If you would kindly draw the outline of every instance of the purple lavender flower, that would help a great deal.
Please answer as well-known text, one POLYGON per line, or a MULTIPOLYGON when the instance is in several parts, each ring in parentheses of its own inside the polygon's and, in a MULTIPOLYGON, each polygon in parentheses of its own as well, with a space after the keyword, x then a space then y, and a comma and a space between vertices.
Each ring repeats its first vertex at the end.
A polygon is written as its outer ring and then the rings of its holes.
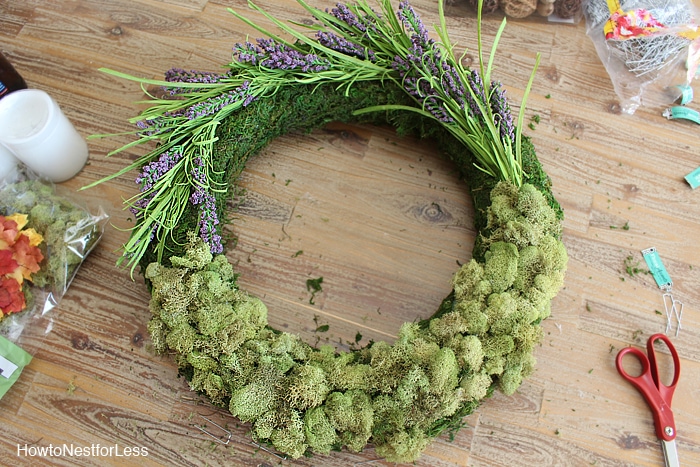
POLYGON ((331 12, 336 18, 344 22, 351 28, 355 28, 364 33, 367 31, 367 27, 365 23, 366 18, 361 19, 347 7, 347 5, 341 3, 337 3, 335 8, 332 9, 331 12))
MULTIPOLYGON (((359 16, 346 5, 342 3, 337 3, 335 8, 329 11, 336 18, 346 25, 345 29, 347 29, 350 34, 354 35, 361 32, 363 36, 367 36, 369 32, 377 32, 376 19, 382 17, 371 8, 372 15, 363 14, 359 16)), ((329 13, 328 8, 325 12, 329 13)))
MULTIPOLYGON (((368 37, 368 32, 377 32, 374 16, 359 16, 346 5, 341 3, 337 3, 335 8, 330 11, 332 15, 345 25, 337 24, 336 26, 345 30, 346 37, 340 36, 332 32, 320 31, 317 34, 317 38, 320 44, 350 56, 355 56, 365 60, 376 61, 376 55, 374 51, 368 49, 361 44, 362 38, 368 37), (357 37, 360 44, 347 39, 346 36, 351 38, 357 37)), ((329 13, 328 8, 325 12, 329 13)))
POLYGON ((172 122, 168 122, 172 118, 176 118, 182 116, 183 112, 182 109, 174 112, 166 112, 161 116, 160 116, 139 121, 135 125, 143 131, 138 131, 138 135, 142 137, 157 135, 164 132, 171 131, 172 122))
POLYGON ((250 81, 245 81, 242 85, 233 90, 211 98, 193 105, 186 110, 184 114, 190 121, 205 116, 214 114, 229 105, 238 101, 243 101, 243 107, 247 106, 257 98, 249 92, 250 81))
POLYGON ((410 5, 409 2, 400 2, 397 13, 398 17, 403 23, 405 28, 410 31, 414 44, 418 43, 424 45, 431 45, 435 42, 429 38, 429 34, 418 14, 414 10, 410 5))
POLYGON ((429 38, 427 30, 417 14, 407 2, 400 2, 397 14, 407 31, 411 36, 411 47, 405 58, 396 56, 391 66, 398 72, 405 90, 439 121, 450 123, 454 120, 449 116, 444 105, 444 97, 440 97, 440 91, 434 88, 431 81, 424 76, 432 76, 439 80, 443 92, 456 100, 463 109, 465 102, 464 98, 465 94, 464 87, 455 69, 444 62, 435 41, 429 38))
POLYGON ((487 102, 483 81, 478 72, 472 70, 467 75, 468 85, 471 89, 476 97, 476 101, 471 92, 466 95, 469 105, 470 116, 477 118, 482 117, 482 113, 477 101, 483 105, 487 102))
MULTIPOLYGON (((165 81, 175 83, 196 83, 211 84, 216 83, 223 79, 231 76, 230 72, 225 74, 221 74, 212 72, 206 72, 194 70, 187 71, 181 68, 172 68, 165 73, 165 81)), ((175 86, 171 87, 164 87, 165 90, 169 92, 170 95, 177 95, 187 91, 192 91, 192 88, 186 88, 175 86)))
MULTIPOLYGON (((242 63, 249 63, 253 65, 257 65, 261 59, 265 58, 265 55, 260 47, 248 41, 247 40, 244 44, 238 43, 234 45, 233 52, 234 56, 238 56, 238 61, 242 63)), ((259 38, 258 42, 262 41, 259 38)))
POLYGON ((151 191, 157 182, 181 160, 182 154, 178 152, 174 152, 166 151, 159 156, 159 159, 143 166, 142 170, 135 180, 135 182, 139 187, 140 192, 144 194, 129 209, 136 218, 142 217, 142 212, 148 205, 155 195, 155 192, 151 191))
POLYGON ((276 43, 273 39, 257 39, 257 46, 247 42, 244 44, 236 44, 234 47, 234 55, 240 63, 249 63, 253 65, 259 65, 270 69, 293 70, 300 70, 305 73, 308 72, 319 72, 329 69, 331 65, 327 59, 321 58, 315 54, 305 54, 289 47, 288 45, 276 43))
POLYGON ((149 191, 159 179, 175 166, 182 159, 182 154, 175 151, 167 151, 162 153, 156 161, 153 161, 143 166, 141 173, 137 177, 135 182, 140 185, 140 191, 143 192, 149 191))
POLYGON ((504 90, 500 82, 492 82, 491 87, 490 105, 494 116, 494 122, 500 131, 501 138, 505 140, 508 139, 514 143, 515 141, 515 135, 513 121, 510 108, 507 101, 504 90))
POLYGON ((226 77, 231 76, 228 74, 222 74, 211 72, 206 72, 194 70, 187 71, 181 68, 172 68, 165 73, 165 80, 169 82, 196 83, 215 83, 226 77))
POLYGON ((362 46, 349 41, 343 37, 341 37, 331 32, 318 31, 317 36, 318 42, 322 45, 331 49, 345 54, 350 56, 354 56, 365 60, 376 61, 376 57, 374 51, 367 49, 362 46))
POLYGON ((217 232, 216 226, 220 223, 216 211, 216 202, 214 197, 207 189, 207 177, 204 168, 204 162, 200 157, 194 159, 194 165, 191 174, 195 185, 195 189, 192 193, 189 200, 192 205, 199 207, 200 214, 199 221, 199 234, 203 241, 209 245, 212 254, 219 254, 223 252, 223 247, 221 241, 221 237, 217 232))
POLYGON ((154 118, 142 120, 137 122, 136 125, 142 131, 138 132, 139 136, 146 137, 156 135, 164 131, 165 129, 164 125, 165 123, 164 119, 157 117, 159 118, 154 118))
POLYGON ((443 90, 454 100, 459 104, 460 108, 465 109, 465 101, 468 93, 465 89, 464 84, 461 79, 454 66, 450 65, 444 60, 442 63, 442 70, 441 85, 443 90))

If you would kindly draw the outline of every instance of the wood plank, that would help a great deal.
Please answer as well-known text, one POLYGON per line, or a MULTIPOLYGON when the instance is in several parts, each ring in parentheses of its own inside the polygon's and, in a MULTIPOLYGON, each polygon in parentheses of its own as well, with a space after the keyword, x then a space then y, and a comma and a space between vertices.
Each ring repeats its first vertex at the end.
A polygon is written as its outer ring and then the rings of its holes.
MULTIPOLYGON (((616 351, 628 345, 642 347, 647 336, 666 329, 661 292, 648 274, 626 272, 627 257, 644 264, 639 250, 656 245, 674 282, 673 294, 684 302, 683 329, 673 338, 684 367, 673 403, 681 465, 700 465, 700 319, 697 310, 700 299, 700 202, 682 177, 697 167, 700 146, 695 125, 664 119, 661 108, 641 108, 633 115, 625 114, 582 22, 574 26, 509 20, 497 55, 493 78, 502 81, 515 111, 522 97, 538 51, 543 56, 528 102, 524 133, 532 139, 565 212, 563 239, 570 258, 565 287, 553 302, 551 317, 542 323, 544 338, 536 352, 537 368, 512 397, 497 393, 483 402, 452 440, 446 433, 432 443, 414 466, 471 466, 662 465, 661 451, 653 431, 650 413, 638 392, 615 372, 616 351)), ((272 326, 298 334, 310 344, 331 343, 343 350, 371 339, 392 341, 401 323, 430 315, 450 289, 450 278, 460 264, 469 260, 475 235, 466 185, 428 141, 398 138, 392 129, 355 125, 331 125, 308 134, 280 137, 250 162, 240 181, 247 193, 232 210, 234 220, 226 229, 238 237, 238 245, 226 254, 236 265, 241 285, 267 302, 272 326), (305 280, 323 276, 323 290, 312 299, 305 280), (319 324, 329 324, 328 332, 317 332, 319 324)), ((78 188, 114 173, 144 153, 141 146, 107 157, 108 153, 131 141, 129 135, 89 140, 90 161, 80 175, 59 187, 93 209, 100 205, 112 216, 102 241, 82 267, 56 312, 23 337, 23 343, 36 357, 2 401, 0 455, 7 465, 89 466, 126 465, 153 466, 388 466, 370 446, 361 453, 342 452, 287 461, 249 439, 250 427, 191 391, 170 356, 153 355, 147 329, 149 295, 141 277, 115 266, 132 221, 120 203, 137 192, 132 172, 85 192, 78 188), (147 447, 146 457, 18 457, 18 446, 72 445, 147 447), (233 434, 230 445, 217 444, 197 427, 209 424, 204 417, 226 426, 233 434)), ((246 0, 28 0, 0 2, 1 49, 32 86, 49 92, 83 136, 131 131, 128 119, 139 114, 140 86, 97 71, 102 66, 143 77, 161 77, 170 67, 219 71, 231 58, 232 45, 262 35, 229 14, 229 6, 276 32, 270 21, 249 8, 246 0)), ((459 51, 467 47, 465 62, 475 65, 477 28, 473 10, 464 0, 446 5, 446 22, 459 51)), ((256 4, 283 20, 309 23, 308 14, 293 0, 259 0, 256 4)), ((433 0, 415 0, 411 3, 427 25, 438 24, 437 6, 433 0)), ((488 48, 502 18, 494 14, 483 21, 485 44, 488 48)), ((335 0, 311 1, 318 8, 335 8, 335 0)))

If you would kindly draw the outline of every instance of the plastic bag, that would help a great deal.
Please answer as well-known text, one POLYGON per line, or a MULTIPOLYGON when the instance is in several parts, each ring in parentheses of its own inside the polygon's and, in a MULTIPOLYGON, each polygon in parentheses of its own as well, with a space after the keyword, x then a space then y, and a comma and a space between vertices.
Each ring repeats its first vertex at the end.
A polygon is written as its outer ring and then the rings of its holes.
POLYGON ((609 75, 624 112, 631 114, 641 105, 659 107, 668 105, 680 98, 682 86, 689 86, 698 64, 693 60, 693 52, 700 43, 700 32, 696 23, 698 10, 690 0, 585 0, 583 9, 586 19, 587 33, 595 45, 597 52, 609 75))
POLYGON ((5 181, 0 188, 0 399, 18 378, 22 369, 31 359, 52 327, 56 315, 55 310, 82 263, 101 238, 108 216, 100 206, 95 216, 64 195, 58 193, 57 188, 52 183, 21 173, 11 181, 5 181))

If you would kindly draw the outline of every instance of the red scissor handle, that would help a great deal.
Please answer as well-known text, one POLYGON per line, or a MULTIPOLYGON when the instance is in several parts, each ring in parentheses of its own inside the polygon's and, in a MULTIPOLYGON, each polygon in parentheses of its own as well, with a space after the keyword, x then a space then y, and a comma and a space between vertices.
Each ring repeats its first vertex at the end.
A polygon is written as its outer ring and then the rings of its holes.
POLYGON ((671 406, 673 396, 680 374, 680 359, 674 346, 668 337, 664 334, 659 333, 650 336, 647 342, 647 354, 653 379, 663 399, 671 406), (671 384, 667 386, 662 383, 658 371, 658 367, 654 345, 657 340, 661 340, 665 343, 671 354, 673 360, 674 374, 671 384))
POLYGON ((673 441, 676 436, 675 424, 671 407, 671 403, 680 372, 680 362, 676 350, 668 338, 662 334, 655 334, 650 337, 647 343, 648 358, 641 350, 630 347, 623 349, 618 353, 616 360, 616 366, 620 375, 638 389, 643 395, 653 414, 657 438, 667 441, 673 441), (668 347, 672 355, 674 363, 674 376, 671 385, 666 386, 659 379, 655 350, 653 346, 656 340, 662 340, 668 347), (622 360, 626 354, 630 354, 638 359, 642 366, 642 373, 638 376, 631 376, 623 369, 622 360))

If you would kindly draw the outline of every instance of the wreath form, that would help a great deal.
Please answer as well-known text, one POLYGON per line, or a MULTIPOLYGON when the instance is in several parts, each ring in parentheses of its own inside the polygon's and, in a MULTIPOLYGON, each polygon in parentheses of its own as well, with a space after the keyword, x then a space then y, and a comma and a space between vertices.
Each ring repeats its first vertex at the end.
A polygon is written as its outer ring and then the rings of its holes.
MULTIPOLYGON (((550 205, 548 186, 524 184, 520 189, 507 182, 493 183, 474 169, 473 161, 448 134, 435 137, 441 146, 458 151, 450 155, 468 179, 481 225, 475 225, 478 233, 472 260, 455 272, 452 292, 430 319, 402 325, 395 343, 375 342, 361 349, 339 353, 331 346, 312 347, 293 334, 277 331, 267 326, 267 309, 261 301, 238 289, 233 268, 224 255, 213 256, 205 242, 191 234, 183 256, 170 256, 171 268, 155 261, 147 266, 145 276, 152 284, 151 310, 154 315, 148 326, 156 353, 175 352, 180 372, 187 377, 193 390, 206 394, 214 404, 226 407, 240 420, 252 423, 252 435, 294 459, 308 452, 326 453, 344 447, 356 452, 373 442, 377 454, 395 463, 416 460, 431 440, 446 430, 460 428, 463 419, 496 387, 511 395, 534 367, 533 349, 541 337, 540 321, 550 314, 550 302, 562 285, 568 256, 560 239, 561 229, 558 211, 550 205)), ((228 117, 217 154, 236 146, 251 121, 264 121, 269 110, 278 114, 277 123, 248 136, 253 143, 268 130, 277 135, 289 130, 287 122, 303 115, 315 118, 314 126, 299 125, 307 130, 329 121, 357 121, 340 117, 353 114, 346 109, 365 107, 365 99, 376 102, 392 94, 377 86, 357 86, 357 99, 329 88, 291 91, 272 104, 251 106, 247 111, 228 117), (322 108, 308 108, 310 100, 322 108)), ((389 121, 405 131, 409 124, 429 132, 440 130, 418 116, 387 114, 389 121)), ((222 157, 230 170, 243 167, 247 155, 231 149, 222 157)), ((548 181, 537 162, 534 151, 529 151, 526 166, 544 182, 548 181)))
POLYGON ((474 223, 477 235, 470 262, 461 266, 452 279, 453 289, 430 318, 403 324, 394 343, 372 342, 362 348, 340 353, 330 344, 314 348, 293 334, 272 329, 267 323, 267 309, 262 301, 239 289, 233 266, 200 237, 200 208, 194 204, 183 207, 182 222, 171 229, 167 249, 158 251, 153 241, 138 262, 151 289, 149 330, 155 352, 174 354, 180 371, 189 381, 192 389, 206 395, 216 405, 225 407, 243 422, 251 422, 251 436, 292 458, 346 448, 357 453, 370 442, 378 455, 392 462, 410 462, 417 459, 433 438, 446 431, 459 429, 465 416, 496 388, 511 395, 534 369, 533 350, 542 337, 540 322, 550 314, 550 302, 562 286, 568 256, 560 239, 562 212, 552 193, 550 180, 538 161, 529 138, 522 139, 522 169, 528 179, 520 186, 493 178, 458 138, 436 119, 402 109, 416 104, 401 86, 389 80, 367 80, 342 89, 334 83, 296 84, 240 107, 219 123, 211 155, 210 186, 223 187, 209 192, 218 218, 225 218, 230 192, 248 159, 281 134, 316 129, 332 121, 394 126, 399 134, 433 139, 468 182, 475 209, 474 223), (383 105, 386 111, 369 113, 355 111, 383 105))

